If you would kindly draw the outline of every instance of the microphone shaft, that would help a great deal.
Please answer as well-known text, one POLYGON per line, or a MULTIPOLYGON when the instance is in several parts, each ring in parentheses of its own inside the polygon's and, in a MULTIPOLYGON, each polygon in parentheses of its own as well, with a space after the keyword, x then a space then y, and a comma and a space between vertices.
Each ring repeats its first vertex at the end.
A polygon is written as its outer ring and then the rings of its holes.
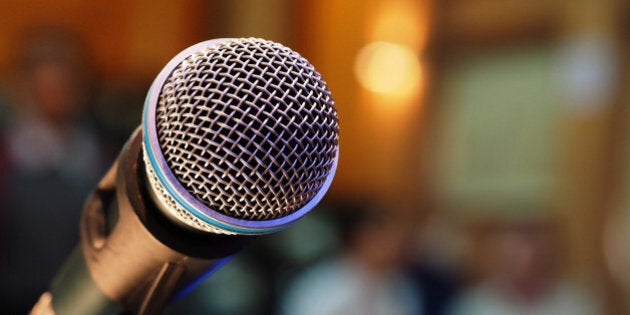
POLYGON ((145 184, 146 178, 142 161, 142 138, 139 128, 129 140, 118 159, 102 179, 85 204, 80 224, 81 242, 62 270, 53 281, 50 292, 45 293, 31 313, 48 305, 55 312, 39 314, 114 314, 128 312, 135 314, 159 314, 172 298, 220 265, 226 258, 235 253, 251 240, 252 236, 201 233, 182 228, 169 220, 154 205, 145 184))

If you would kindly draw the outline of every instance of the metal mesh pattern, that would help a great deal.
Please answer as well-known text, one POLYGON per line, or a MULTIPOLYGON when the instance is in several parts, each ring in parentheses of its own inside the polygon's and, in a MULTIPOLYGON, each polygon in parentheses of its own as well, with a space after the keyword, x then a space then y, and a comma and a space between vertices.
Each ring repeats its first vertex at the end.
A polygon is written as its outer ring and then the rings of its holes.
POLYGON ((155 196, 159 201, 161 205, 163 205, 169 209, 169 211, 164 213, 171 215, 175 218, 175 222, 183 223, 183 225, 189 225, 199 230, 219 234, 236 234, 232 232, 204 222, 187 211, 176 201, 170 193, 168 193, 158 178, 151 164, 147 159, 146 147, 143 144, 143 149, 146 168, 145 169, 147 177, 155 195, 155 196))
POLYGON ((169 168, 187 191, 206 206, 231 217, 250 220, 269 220, 289 215, 308 203, 318 192, 332 169, 338 146, 338 119, 332 98, 325 83, 309 62, 288 48, 273 42, 251 38, 230 40, 198 52, 183 60, 173 71, 162 87, 156 111, 156 120, 158 141, 169 168))

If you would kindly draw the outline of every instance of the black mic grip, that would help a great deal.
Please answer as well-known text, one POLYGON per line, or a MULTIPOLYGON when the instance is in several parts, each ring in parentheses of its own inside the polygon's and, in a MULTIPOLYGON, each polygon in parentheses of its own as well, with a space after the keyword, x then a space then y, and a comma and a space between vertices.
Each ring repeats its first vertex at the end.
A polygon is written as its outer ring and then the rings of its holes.
POLYGON ((81 241, 55 278, 49 292, 44 293, 30 314, 159 314, 168 302, 178 295, 183 293, 228 258, 249 243, 255 236, 202 233, 183 228, 166 217, 155 206, 148 191, 142 156, 142 135, 139 127, 126 144, 118 159, 103 178, 85 203, 80 225, 81 241))

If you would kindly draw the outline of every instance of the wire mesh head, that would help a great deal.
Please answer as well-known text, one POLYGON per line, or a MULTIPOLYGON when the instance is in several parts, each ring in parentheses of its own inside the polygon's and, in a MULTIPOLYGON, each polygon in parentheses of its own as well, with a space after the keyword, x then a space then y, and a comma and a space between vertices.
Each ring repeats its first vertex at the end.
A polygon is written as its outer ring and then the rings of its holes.
POLYGON ((214 211, 230 218, 252 221, 273 220, 291 215, 306 205, 318 194, 334 171, 338 147, 338 119, 332 98, 326 84, 310 63, 295 52, 277 43, 260 39, 249 38, 225 40, 192 53, 174 67, 160 88, 155 107, 155 135, 165 164, 187 194, 206 207, 201 212, 214 211))

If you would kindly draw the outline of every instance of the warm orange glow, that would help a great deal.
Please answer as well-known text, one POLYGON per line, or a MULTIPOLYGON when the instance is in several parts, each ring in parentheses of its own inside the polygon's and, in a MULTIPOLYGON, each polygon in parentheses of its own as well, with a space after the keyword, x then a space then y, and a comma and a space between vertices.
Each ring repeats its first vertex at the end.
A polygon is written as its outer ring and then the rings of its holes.
POLYGON ((386 94, 389 96, 405 97, 414 95, 419 92, 422 80, 422 69, 418 58, 414 50, 409 47, 389 42, 373 42, 363 47, 358 53, 355 63, 355 73, 360 84, 367 90, 372 92, 386 94))
POLYGON ((429 18, 429 1, 425 0, 390 0, 386 1, 379 1, 368 20, 367 34, 369 39, 386 41, 406 45, 417 51, 422 50, 426 43, 428 35, 429 18))

